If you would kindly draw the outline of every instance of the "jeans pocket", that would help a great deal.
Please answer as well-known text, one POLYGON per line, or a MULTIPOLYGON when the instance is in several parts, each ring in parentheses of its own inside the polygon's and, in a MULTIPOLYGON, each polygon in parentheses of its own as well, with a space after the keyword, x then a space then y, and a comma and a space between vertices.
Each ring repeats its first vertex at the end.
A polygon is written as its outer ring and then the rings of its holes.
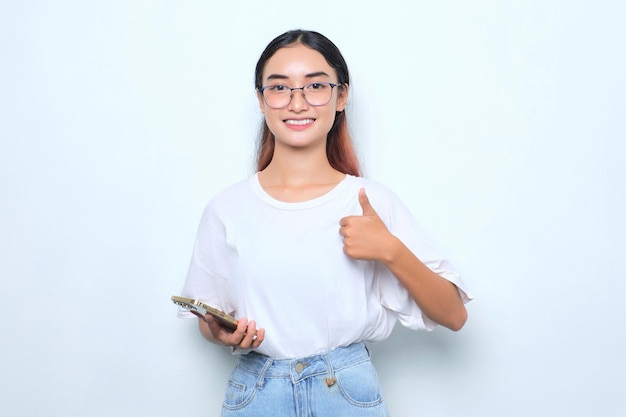
POLYGON ((342 394, 349 403, 359 407, 371 407, 376 406, 382 403, 382 395, 377 373, 371 361, 367 360, 339 370, 335 371, 338 385, 342 394))
POLYGON ((223 407, 227 409, 237 409, 242 408, 249 404, 252 400, 257 390, 256 383, 258 378, 257 376, 244 371, 237 367, 236 367, 230 375, 224 398, 223 407))

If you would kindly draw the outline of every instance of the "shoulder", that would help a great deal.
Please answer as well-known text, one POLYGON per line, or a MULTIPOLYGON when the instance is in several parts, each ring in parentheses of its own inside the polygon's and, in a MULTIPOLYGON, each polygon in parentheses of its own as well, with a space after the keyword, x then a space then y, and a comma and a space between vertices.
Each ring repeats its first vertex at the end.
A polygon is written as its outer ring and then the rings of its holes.
POLYGON ((373 179, 362 177, 353 177, 354 186, 357 190, 364 189, 373 206, 392 211, 394 208, 403 207, 404 205, 396 193, 389 187, 373 179))
POLYGON ((408 206, 394 190, 387 186, 375 180, 364 178, 358 178, 355 183, 358 184, 358 188, 364 188, 368 198, 372 206, 383 221, 393 233, 403 238, 403 241, 408 241, 410 236, 414 234, 424 234, 422 229, 412 211, 408 206))
POLYGON ((247 178, 234 183, 222 189, 218 193, 211 197, 205 207, 205 215, 209 213, 220 214, 231 212, 242 206, 250 204, 253 199, 254 193, 252 183, 252 177, 247 178))

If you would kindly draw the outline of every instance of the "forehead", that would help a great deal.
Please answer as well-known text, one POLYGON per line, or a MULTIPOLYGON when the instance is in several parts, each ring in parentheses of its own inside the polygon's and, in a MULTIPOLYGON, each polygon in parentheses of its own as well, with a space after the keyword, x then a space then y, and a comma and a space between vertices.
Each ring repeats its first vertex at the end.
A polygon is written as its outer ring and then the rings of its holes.
POLYGON ((263 79, 266 80, 273 75, 280 75, 291 79, 304 78, 309 74, 324 72, 334 79, 337 77, 336 72, 328 63, 322 54, 315 50, 301 44, 296 44, 279 49, 274 54, 266 63, 263 73, 263 79))

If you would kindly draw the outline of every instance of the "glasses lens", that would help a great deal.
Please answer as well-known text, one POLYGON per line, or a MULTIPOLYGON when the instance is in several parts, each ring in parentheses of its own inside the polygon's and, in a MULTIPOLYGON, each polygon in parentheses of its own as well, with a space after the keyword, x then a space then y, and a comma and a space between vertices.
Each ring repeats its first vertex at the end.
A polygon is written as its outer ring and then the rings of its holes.
POLYGON ((284 107, 288 105, 291 99, 291 91, 288 87, 280 85, 270 86, 263 90, 263 96, 266 103, 269 107, 276 108, 280 108, 284 107))
POLYGON ((309 104, 315 106, 319 106, 327 104, 330 100, 332 95, 332 86, 328 83, 311 83, 304 86, 304 92, 305 98, 309 104))
MULTIPOLYGON (((315 106, 319 106, 327 104, 331 100, 333 87, 330 83, 320 82, 306 84, 302 89, 302 94, 309 105, 315 106)), ((278 85, 274 86, 269 86, 264 88, 262 93, 266 104, 272 108, 282 108, 288 106, 291 101, 293 93, 291 88, 283 85, 278 85)), ((299 88, 295 88, 297 91, 299 88)))

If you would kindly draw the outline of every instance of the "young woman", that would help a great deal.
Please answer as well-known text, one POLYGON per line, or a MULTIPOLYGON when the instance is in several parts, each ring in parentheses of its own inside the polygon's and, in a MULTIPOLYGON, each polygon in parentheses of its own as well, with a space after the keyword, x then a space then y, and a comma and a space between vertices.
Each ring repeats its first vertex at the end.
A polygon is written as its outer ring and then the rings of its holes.
POLYGON ((239 318, 239 325, 233 333, 221 327, 211 316, 199 321, 200 331, 211 342, 231 347, 240 357, 228 383, 221 416, 387 416, 375 370, 364 342, 387 339, 397 321, 412 329, 431 329, 439 324, 456 331, 464 325, 467 315, 464 305, 470 299, 457 273, 430 248, 406 207, 395 195, 378 183, 360 177, 359 166, 348 131, 345 111, 350 81, 347 66, 339 50, 329 39, 316 32, 295 30, 279 36, 268 45, 258 61, 255 80, 259 105, 265 120, 259 144, 257 174, 222 191, 209 202, 202 216, 187 279, 181 294, 206 302, 239 318))

